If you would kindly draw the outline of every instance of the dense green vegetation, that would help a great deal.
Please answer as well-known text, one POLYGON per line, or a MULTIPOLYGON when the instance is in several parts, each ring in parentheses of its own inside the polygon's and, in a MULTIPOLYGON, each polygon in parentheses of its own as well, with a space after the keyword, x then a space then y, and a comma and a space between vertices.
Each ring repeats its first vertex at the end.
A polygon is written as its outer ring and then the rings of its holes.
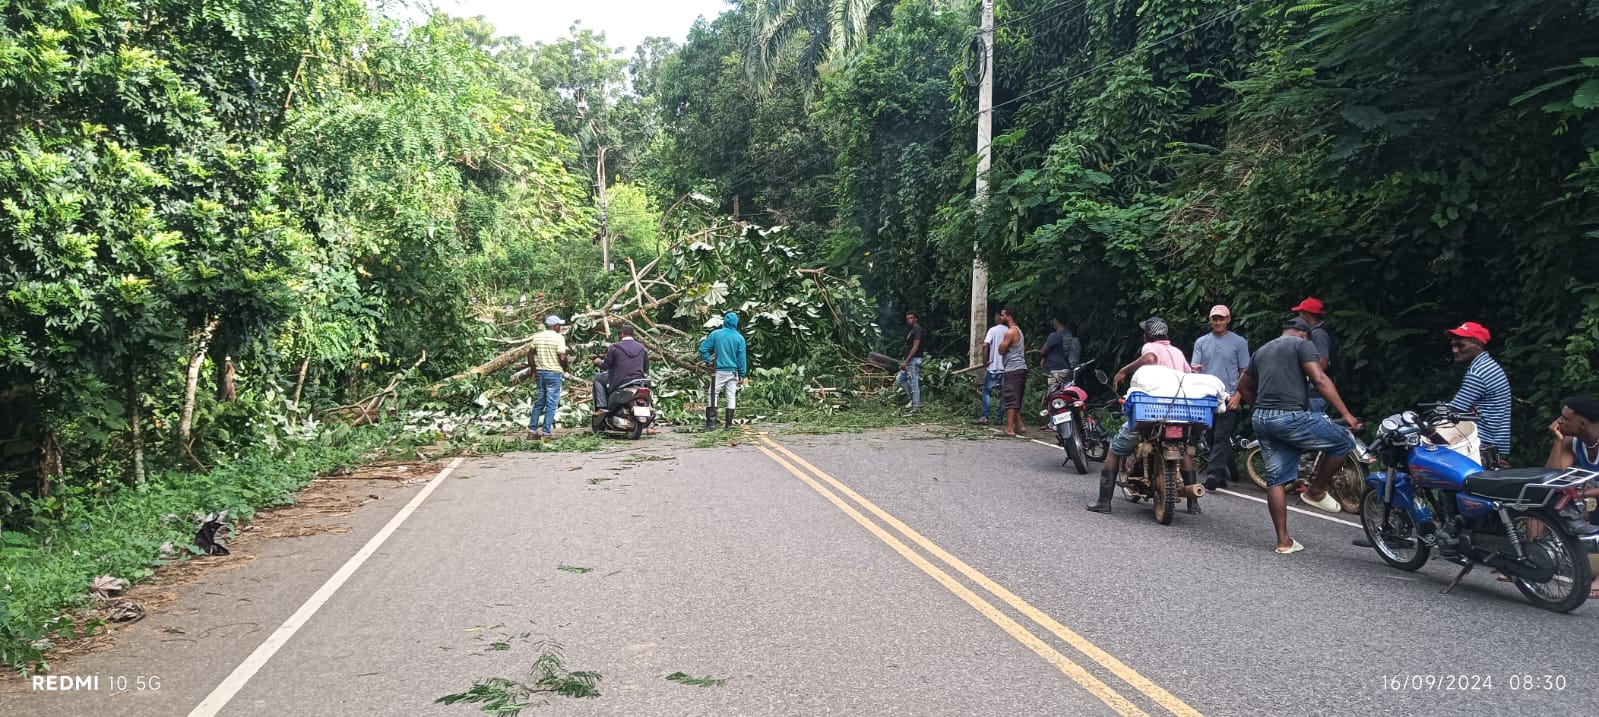
POLYGON ((1153 313, 1169 318, 1183 347, 1204 330, 1204 311, 1215 302, 1231 304, 1237 329, 1257 344, 1274 336, 1288 308, 1309 294, 1325 299, 1344 350, 1333 375, 1362 416, 1451 395, 1458 380, 1442 331, 1468 319, 1485 323, 1517 393, 1515 460, 1539 462, 1547 449, 1544 427, 1565 393, 1599 389, 1593 368, 1599 356, 1599 113, 1599 3, 1571 0, 1537 3, 1371 0, 1300 2, 1204 0, 1002 1, 997 4, 993 193, 985 208, 973 202, 977 7, 927 0, 878 4, 867 43, 855 54, 815 66, 815 89, 796 82, 761 95, 748 68, 747 10, 740 6, 695 31, 661 76, 723 102, 678 105, 662 95, 662 121, 681 160, 662 171, 662 186, 682 186, 682 175, 742 198, 744 212, 767 212, 815 225, 831 261, 856 271, 892 321, 905 308, 923 308, 941 354, 961 356, 967 334, 970 247, 975 238, 993 273, 993 300, 1016 307, 1035 342, 1047 331, 1047 314, 1062 313, 1077 323, 1089 356, 1120 365, 1136 347, 1138 320, 1153 313))
MULTIPOLYGON (((659 38, 619 52, 599 32, 575 26, 561 41, 527 45, 483 21, 436 15, 414 26, 372 15, 361 1, 0 1, 0 201, 0 566, 11 584, 46 551, 126 533, 67 537, 72 525, 104 526, 111 505, 140 526, 167 513, 249 507, 280 500, 318 466, 354 456, 339 407, 398 386, 381 419, 425 408, 433 418, 526 393, 494 375, 424 391, 505 348, 489 340, 527 336, 543 313, 581 314, 624 286, 627 259, 654 261, 678 292, 658 310, 650 338, 676 346, 726 308, 743 310, 759 375, 751 406, 809 411, 807 388, 847 384, 856 357, 892 346, 903 310, 921 310, 937 357, 963 357, 973 241, 991 268, 993 301, 1015 307, 1036 347, 1050 314, 1065 314, 1104 365, 1127 360, 1141 317, 1165 314, 1186 348, 1213 302, 1232 305, 1238 330, 1260 344, 1300 297, 1324 298, 1344 350, 1332 374, 1361 416, 1449 395, 1457 379, 1442 331, 1467 319, 1485 323, 1517 393, 1515 462, 1540 460, 1548 417, 1563 394, 1599 388, 1599 2, 1459 0, 1001 0, 997 5, 993 191, 987 204, 974 203, 978 5, 944 0, 747 0, 692 28, 683 47, 659 38), (606 247, 618 271, 601 271, 606 247)), ((171 526, 62 567, 25 601, 9 591, 0 607, 0 658, 22 667, 83 574, 145 568, 171 526)), ((700 377, 663 364, 674 417, 700 377)), ((580 317, 572 339, 588 348, 605 340, 594 316, 580 317)), ((970 396, 942 370, 928 373, 954 403, 970 396)), ((494 404, 513 426, 521 406, 494 404)))

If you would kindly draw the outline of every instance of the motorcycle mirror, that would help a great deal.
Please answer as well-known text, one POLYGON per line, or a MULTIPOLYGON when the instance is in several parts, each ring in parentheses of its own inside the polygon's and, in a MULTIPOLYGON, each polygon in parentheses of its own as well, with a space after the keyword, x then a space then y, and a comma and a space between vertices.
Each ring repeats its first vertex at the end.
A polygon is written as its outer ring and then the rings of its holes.
POLYGON ((1094 374, 1097 381, 1103 384, 1108 384, 1108 375, 1102 369, 1095 369, 1094 374))

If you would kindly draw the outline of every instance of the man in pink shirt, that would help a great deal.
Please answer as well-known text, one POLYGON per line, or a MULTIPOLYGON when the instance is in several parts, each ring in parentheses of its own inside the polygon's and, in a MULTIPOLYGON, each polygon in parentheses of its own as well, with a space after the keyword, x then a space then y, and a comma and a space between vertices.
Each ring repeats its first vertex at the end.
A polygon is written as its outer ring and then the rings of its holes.
MULTIPOLYGON (((1152 317, 1141 324, 1145 341, 1138 358, 1118 371, 1113 380, 1113 390, 1119 391, 1120 384, 1141 366, 1158 365, 1186 373, 1193 372, 1183 352, 1172 345, 1169 339, 1169 328, 1161 317, 1152 317)), ((1091 512, 1110 513, 1115 481, 1123 461, 1133 455, 1137 442, 1132 425, 1129 421, 1111 439, 1107 458, 1102 469, 1098 499, 1086 508, 1091 512)), ((1184 454, 1182 472, 1184 486, 1193 483, 1195 479, 1190 459, 1184 454)), ((1195 515, 1201 512, 1197 499, 1189 498, 1188 512, 1195 515)))
POLYGON ((1141 349, 1139 358, 1125 366, 1116 374, 1113 383, 1113 388, 1119 389, 1119 385, 1140 367, 1148 365, 1158 365, 1185 373, 1193 372, 1184 355, 1183 351, 1173 346, 1169 338, 1169 330, 1165 321, 1159 317, 1152 317, 1141 324, 1144 332, 1145 342, 1141 349))

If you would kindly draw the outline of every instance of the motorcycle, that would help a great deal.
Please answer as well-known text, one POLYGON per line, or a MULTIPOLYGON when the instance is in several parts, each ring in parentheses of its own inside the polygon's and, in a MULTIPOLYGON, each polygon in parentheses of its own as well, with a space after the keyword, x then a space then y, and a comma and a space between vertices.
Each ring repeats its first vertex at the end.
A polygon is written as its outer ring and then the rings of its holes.
MULTIPOLYGON (((1328 488, 1328 493, 1339 503, 1342 510, 1348 513, 1359 513, 1361 509, 1361 497, 1366 470, 1364 466, 1371 462, 1369 455, 1362 455, 1364 445, 1357 439, 1357 449, 1346 456, 1342 465, 1328 488)), ((1249 441, 1243 454, 1246 472, 1252 482, 1263 491, 1268 488, 1266 463, 1258 441, 1249 441)), ((1323 453, 1306 451, 1301 454, 1298 473, 1299 478, 1287 486, 1290 493, 1302 493, 1314 478, 1323 453)))
POLYGON ((621 436, 633 440, 639 439, 654 420, 652 384, 647 378, 633 379, 609 391, 606 411, 592 418, 591 427, 595 434, 621 436))
POLYGON ((1435 427, 1443 422, 1456 423, 1473 418, 1444 407, 1424 418, 1411 410, 1385 418, 1368 450, 1379 453, 1386 470, 1367 475, 1362 500, 1362 525, 1380 558, 1389 565, 1410 572, 1422 567, 1435 549, 1446 560, 1464 566, 1442 593, 1448 594, 1480 563, 1507 576, 1528 601, 1543 609, 1564 614, 1586 602, 1592 577, 1587 554, 1599 550, 1599 529, 1582 520, 1582 491, 1599 484, 1599 471, 1534 468, 1484 471, 1477 461, 1450 448, 1435 427))
MULTIPOLYGON (((1055 431, 1058 443, 1066 453, 1063 465, 1070 461, 1078 474, 1088 474, 1088 460, 1102 461, 1108 448, 1108 438, 1102 438, 1094 445, 1101 451, 1097 458, 1089 458, 1090 444, 1095 440, 1087 436, 1090 420, 1098 430, 1098 423, 1086 412, 1087 391, 1075 384, 1082 370, 1094 362, 1088 361, 1073 368, 1072 378, 1063 385, 1053 388, 1046 400, 1050 426, 1055 431)), ((1106 379, 1105 372, 1095 369, 1095 376, 1103 383, 1106 379)))
POLYGON ((1134 392, 1128 395, 1124 407, 1139 442, 1128 469, 1118 480, 1117 485, 1123 488, 1130 503, 1148 499, 1154 507, 1154 517, 1159 524, 1168 525, 1173 521, 1178 497, 1199 498, 1207 492, 1200 483, 1182 484, 1181 467, 1185 454, 1193 462, 1198 444, 1212 422, 1217 403, 1216 398, 1165 398, 1134 392))

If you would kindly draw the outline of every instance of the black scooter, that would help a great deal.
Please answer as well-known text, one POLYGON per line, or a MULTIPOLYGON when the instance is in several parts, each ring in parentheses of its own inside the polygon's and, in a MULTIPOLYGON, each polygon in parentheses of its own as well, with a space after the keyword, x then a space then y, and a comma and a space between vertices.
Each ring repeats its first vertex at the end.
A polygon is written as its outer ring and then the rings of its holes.
POLYGON ((595 434, 625 437, 631 440, 639 439, 654 420, 652 383, 646 378, 639 378, 625 383, 610 390, 606 409, 592 419, 592 429, 595 434))

